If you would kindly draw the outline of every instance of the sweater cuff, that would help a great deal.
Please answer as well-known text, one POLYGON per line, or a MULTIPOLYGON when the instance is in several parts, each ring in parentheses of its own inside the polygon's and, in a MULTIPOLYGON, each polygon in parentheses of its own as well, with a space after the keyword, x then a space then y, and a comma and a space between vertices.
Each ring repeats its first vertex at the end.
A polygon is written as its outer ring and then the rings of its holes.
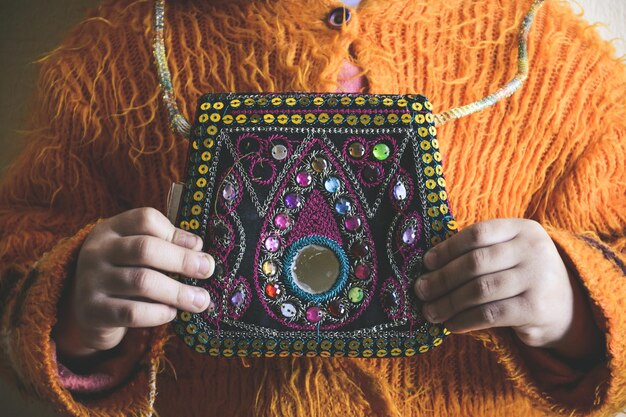
POLYGON ((562 360, 547 349, 527 347, 519 340, 511 329, 493 329, 489 331, 473 333, 475 337, 498 356, 501 363, 517 386, 537 403, 554 411, 568 413, 585 411, 593 415, 616 413, 623 407, 623 388, 626 384, 626 357, 623 353, 626 349, 626 335, 623 330, 626 325, 622 298, 625 293, 626 269, 622 260, 610 247, 593 237, 586 235, 576 235, 571 232, 545 227, 561 254, 566 265, 582 285, 588 296, 592 312, 599 329, 606 335, 606 357, 593 367, 574 364, 562 360))
MULTIPOLYGON (((122 385, 125 381, 129 380, 131 375, 135 373, 137 365, 145 354, 151 333, 150 329, 129 329, 123 340, 116 348, 96 354, 80 360, 61 359, 55 349, 54 359, 57 365, 61 384, 64 388, 75 394, 94 394, 109 391, 122 385)), ((55 346, 54 341, 52 341, 53 349, 55 346)))
POLYGON ((109 377, 100 388, 114 388, 103 395, 94 395, 74 393, 69 390, 66 369, 57 367, 56 356, 56 348, 51 338, 51 332, 56 322, 58 304, 61 297, 66 279, 74 273, 78 254, 85 239, 97 223, 93 223, 83 228, 73 236, 61 240, 35 264, 14 303, 11 324, 7 330, 9 358, 21 382, 32 387, 39 395, 52 403, 59 411, 72 416, 108 416, 113 417, 149 415, 152 413, 156 390, 156 373, 159 361, 163 354, 165 326, 155 329, 150 337, 141 359, 137 363, 134 373, 126 378, 119 376, 120 381, 114 381, 109 377), (125 379, 124 383, 115 387, 115 385, 125 379))

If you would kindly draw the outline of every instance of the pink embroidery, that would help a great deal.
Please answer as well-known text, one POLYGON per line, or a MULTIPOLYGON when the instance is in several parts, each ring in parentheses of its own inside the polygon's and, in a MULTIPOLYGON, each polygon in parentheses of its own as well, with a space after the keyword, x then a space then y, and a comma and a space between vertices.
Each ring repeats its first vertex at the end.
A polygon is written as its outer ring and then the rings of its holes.
MULTIPOLYGON (((358 198, 345 175, 341 165, 322 141, 316 138, 302 151, 302 155, 291 169, 286 178, 293 178, 296 174, 304 169, 303 162, 311 153, 312 149, 317 145, 321 147, 323 157, 327 159, 338 177, 355 207, 355 213, 362 219, 366 219, 358 198)), ((365 298, 359 305, 355 306, 346 320, 338 323, 320 325, 320 330, 332 330, 342 327, 358 318, 368 307, 376 290, 377 274, 377 262, 375 244, 368 223, 364 221, 363 226, 364 240, 370 247, 371 264, 373 265, 371 277, 368 284, 364 285, 365 298)), ((316 330, 318 325, 295 323, 291 320, 280 316, 272 307, 280 309, 280 302, 266 299, 264 292, 265 280, 260 277, 259 266, 254 271, 254 283, 263 308, 269 317, 291 328, 301 330, 316 330)), ((264 243, 267 236, 278 233, 271 232, 274 218, 277 209, 289 186, 295 187, 286 179, 278 190, 269 210, 270 215, 265 216, 260 242, 258 242, 255 254, 255 265, 260 265, 262 253, 266 254, 264 243)), ((330 206, 330 202, 318 191, 312 191, 307 199, 314 199, 310 207, 330 206)), ((329 233, 329 238, 336 237, 337 229, 325 230, 321 224, 314 230, 314 234, 324 234, 329 233)), ((290 297, 289 302, 295 305, 301 303, 294 297, 290 297)), ((304 207, 298 212, 298 221, 304 214, 304 207)), ((315 181, 318 186, 322 186, 319 180, 319 175, 315 174, 315 181)), ((329 215, 336 222, 336 217, 331 211, 329 215)), ((307 194, 306 190, 299 189, 303 196, 307 194)), ((305 231, 298 228, 297 232, 302 235, 305 231)), ((295 241, 290 235, 289 242, 295 241)), ((325 220, 324 224, 329 224, 329 219, 325 220)), ((296 233, 295 227, 291 233, 296 233)), ((307 230, 311 226, 305 226, 307 230)), ((353 259, 348 253, 349 259, 353 259)), ((297 310, 303 310, 300 306, 297 310)))
POLYGON ((276 178, 277 174, 277 169, 273 161, 268 158, 263 158, 255 157, 249 159, 253 162, 251 162, 248 173, 251 179, 255 182, 262 185, 268 185, 273 183, 276 178), (266 171, 269 169, 272 173, 268 175, 265 178, 257 176, 256 170, 266 171))
POLYGON ((290 245, 302 237, 313 235, 320 235, 331 239, 340 244, 342 240, 334 215, 329 206, 329 204, 322 195, 320 191, 316 189, 311 192, 298 216, 297 222, 293 228, 287 244, 290 245))

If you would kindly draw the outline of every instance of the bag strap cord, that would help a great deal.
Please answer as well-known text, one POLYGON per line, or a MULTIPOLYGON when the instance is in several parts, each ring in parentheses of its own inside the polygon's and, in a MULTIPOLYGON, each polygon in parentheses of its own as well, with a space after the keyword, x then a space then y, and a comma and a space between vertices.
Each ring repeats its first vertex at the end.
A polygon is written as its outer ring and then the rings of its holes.
MULTIPOLYGON (((511 96, 521 87, 528 76, 529 70, 528 47, 528 37, 535 15, 546 0, 534 0, 530 9, 523 19, 518 36, 518 48, 517 73, 510 81, 491 94, 479 100, 463 106, 453 108, 438 114, 434 114, 434 125, 439 126, 453 120, 458 119, 486 109, 511 96)), ((179 134, 186 138, 190 137, 191 126, 189 121, 181 114, 176 101, 170 72, 167 61, 167 54, 164 41, 165 17, 165 0, 155 0, 155 13, 154 17, 155 31, 153 54, 155 58, 164 103, 168 112, 171 127, 175 133, 179 134)))

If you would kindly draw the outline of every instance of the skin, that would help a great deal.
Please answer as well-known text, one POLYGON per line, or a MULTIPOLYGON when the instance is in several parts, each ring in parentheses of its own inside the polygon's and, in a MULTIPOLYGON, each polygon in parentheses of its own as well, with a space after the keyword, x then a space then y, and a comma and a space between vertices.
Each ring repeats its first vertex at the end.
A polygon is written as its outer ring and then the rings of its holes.
POLYGON ((524 344, 538 348, 547 348, 565 359, 594 362, 603 352, 603 337, 594 320, 586 297, 578 281, 567 268, 553 241, 543 227, 535 221, 522 219, 496 219, 472 225, 428 251, 423 260, 428 271, 415 282, 415 293, 424 303, 423 314, 431 322, 444 324, 453 334, 499 327, 511 327, 524 344))
POLYGON ((196 313, 204 311, 210 304, 210 296, 206 290, 183 284, 167 276, 167 272, 198 279, 207 279, 214 273, 215 263, 212 257, 201 252, 203 242, 197 236, 174 227, 164 215, 152 208, 141 208, 128 211, 99 223, 87 237, 78 256, 76 273, 61 304, 58 323, 53 334, 59 354, 72 358, 84 358, 101 351, 112 349, 121 342, 129 329, 155 327, 172 321, 175 317, 177 308, 196 313))
MULTIPOLYGON (((523 343, 532 347, 551 349, 565 359, 593 362, 603 352, 602 335, 594 321, 588 302, 580 285, 566 266, 551 238, 538 222, 520 219, 496 219, 472 225, 433 248, 425 255, 424 262, 429 271, 416 281, 415 290, 418 297, 424 301, 423 313, 430 322, 444 323, 451 332, 460 333, 497 327, 511 327, 523 343)), ((163 274, 168 272, 205 280, 214 272, 214 258, 202 253, 202 241, 196 236, 176 228, 156 209, 142 208, 125 212, 100 223, 92 231, 81 248, 75 276, 61 305, 59 320, 53 336, 60 354, 70 358, 86 358, 98 352, 114 348, 121 342, 129 329, 154 327, 174 320, 177 308, 193 312, 202 312, 209 306, 209 295, 205 290, 185 285, 163 274), (201 296, 196 305, 193 298, 197 294, 201 296)))

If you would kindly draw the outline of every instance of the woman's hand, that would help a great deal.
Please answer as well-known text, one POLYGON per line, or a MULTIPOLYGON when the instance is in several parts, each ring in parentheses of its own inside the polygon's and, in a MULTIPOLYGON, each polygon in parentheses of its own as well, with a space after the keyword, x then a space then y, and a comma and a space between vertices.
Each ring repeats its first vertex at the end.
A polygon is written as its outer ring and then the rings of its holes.
POLYGON ((451 332, 461 333, 495 327, 512 327, 524 344, 534 347, 552 348, 567 358, 580 359, 596 355, 602 348, 602 339, 580 285, 567 269, 555 245, 543 227, 535 221, 520 219, 496 219, 472 225, 428 251, 424 259, 425 266, 430 271, 419 278, 414 286, 418 297, 425 302, 423 313, 427 320, 436 323, 444 322, 451 332))
POLYGON ((215 266, 213 258, 201 252, 202 242, 199 237, 174 227, 164 215, 152 208, 141 208, 128 211, 106 220, 96 225, 83 244, 78 257, 76 273, 69 285, 69 291, 60 306, 59 322, 54 331, 54 338, 60 353, 72 357, 79 357, 116 347, 122 340, 128 328, 143 328, 159 326, 174 319, 178 309, 194 312, 205 311, 211 302, 208 292, 203 289, 183 284, 167 276, 162 272, 169 272, 192 278, 203 279, 212 276, 215 266))

